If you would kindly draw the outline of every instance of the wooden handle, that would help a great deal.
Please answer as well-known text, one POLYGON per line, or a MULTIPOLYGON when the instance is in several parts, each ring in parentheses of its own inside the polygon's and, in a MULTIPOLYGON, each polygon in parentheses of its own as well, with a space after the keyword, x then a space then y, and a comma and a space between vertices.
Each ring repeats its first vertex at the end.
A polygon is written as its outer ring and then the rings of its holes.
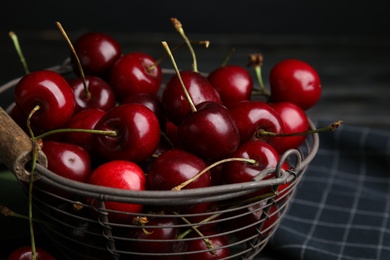
MULTIPOLYGON (((32 142, 29 137, 6 112, 3 108, 0 107, 0 159, 16 176, 20 180, 28 182, 30 181, 30 173, 25 169, 25 165, 31 160, 32 142)), ((42 166, 47 167, 47 159, 43 152, 40 151, 38 155, 37 163, 41 164, 42 166)), ((40 178, 37 173, 35 179, 40 178)))

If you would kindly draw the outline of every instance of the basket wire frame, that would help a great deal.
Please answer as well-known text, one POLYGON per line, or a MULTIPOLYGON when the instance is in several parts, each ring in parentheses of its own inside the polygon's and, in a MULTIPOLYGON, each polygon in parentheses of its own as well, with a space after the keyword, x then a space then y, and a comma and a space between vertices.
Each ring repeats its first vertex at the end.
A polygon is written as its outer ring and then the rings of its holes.
MULTIPOLYGON (((135 242, 155 243, 182 243, 199 238, 186 236, 179 241, 175 238, 166 240, 135 239, 130 236, 131 231, 142 229, 146 230, 160 227, 147 223, 141 226, 133 223, 122 223, 110 222, 109 214, 128 214, 129 219, 138 217, 175 219, 175 224, 162 226, 168 229, 177 229, 181 232, 201 228, 205 225, 214 225, 218 227, 218 233, 213 235, 206 235, 202 239, 211 239, 215 236, 226 236, 228 240, 227 246, 230 252, 230 256, 223 259, 253 259, 266 245, 269 239, 275 231, 288 208, 289 203, 307 167, 316 154, 319 146, 319 139, 318 134, 307 135, 305 143, 297 150, 293 149, 285 152, 281 157, 277 167, 263 170, 250 182, 176 191, 130 191, 97 186, 70 180, 57 175, 53 172, 38 164, 35 170, 39 177, 38 181, 44 186, 34 185, 34 211, 46 233, 61 254, 68 259, 143 259, 149 257, 156 259, 183 259, 187 256, 205 251, 211 252, 220 248, 206 249, 202 251, 190 252, 186 251, 149 253, 139 250, 139 252, 129 245, 135 242), (140 204, 147 208, 159 206, 186 208, 201 203, 215 203, 221 206, 215 210, 196 214, 176 211, 162 213, 158 212, 133 213, 117 212, 105 208, 106 201, 113 201, 125 203, 140 204), (47 186, 76 195, 71 198, 53 193, 43 188, 47 186), (262 190, 266 191, 264 195, 250 199, 242 200, 250 194, 262 190), (250 223, 242 223, 247 217, 253 215, 258 216, 257 220, 250 223), (188 221, 188 219, 211 218, 207 223, 188 221), (280 184, 289 184, 281 193, 276 192, 280 184), (268 173, 275 173, 275 177, 267 180, 261 180, 268 173), (233 222, 240 223, 240 227, 230 228, 225 228, 233 222), (292 167, 288 170, 283 170, 282 165, 286 162, 292 167), (274 220, 267 227, 265 223, 270 220, 274 220), (248 232, 248 236, 238 235, 248 232)), ((61 65, 48 68, 63 74, 71 72, 68 59, 61 65)), ((0 94, 11 89, 20 79, 16 79, 0 87, 0 94)), ((315 129, 314 125, 310 120, 310 128, 315 129)))

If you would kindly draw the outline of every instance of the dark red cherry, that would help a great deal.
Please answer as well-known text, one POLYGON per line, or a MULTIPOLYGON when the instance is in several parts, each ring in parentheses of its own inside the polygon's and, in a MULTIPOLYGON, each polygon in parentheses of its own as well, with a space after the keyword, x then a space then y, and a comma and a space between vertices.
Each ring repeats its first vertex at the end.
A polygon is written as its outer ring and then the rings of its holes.
MULTIPOLYGON (((100 32, 89 32, 80 36, 73 44, 75 50, 79 59, 85 75, 91 75, 100 77, 106 79, 109 72, 116 61, 122 54, 121 47, 117 41, 111 36, 107 34, 100 32)), ((76 75, 80 76, 80 70, 75 59, 74 54, 70 55, 73 68, 73 70, 76 74, 76 75)))
MULTIPOLYGON (((166 115, 170 121, 178 126, 191 111, 191 108, 188 100, 184 93, 183 88, 176 73, 170 78, 166 84, 162 94, 162 102, 163 102, 166 115)), ((180 75, 185 86, 189 94, 191 99, 195 106, 205 101, 212 101, 218 103, 222 103, 219 94, 207 79, 202 75, 200 73, 188 70, 180 71, 180 75)))
POLYGON ((162 81, 162 71, 160 66, 155 64, 155 59, 146 53, 138 52, 134 52, 125 54, 119 58, 113 66, 110 73, 109 82, 115 94, 118 101, 120 102, 129 96, 141 93, 147 93, 156 95, 160 88, 162 81))
POLYGON ((278 63, 271 69, 270 76, 271 102, 289 101, 296 104, 304 110, 309 109, 317 103, 321 95, 322 90, 321 85, 320 78, 316 70, 309 64, 303 61, 295 59, 287 59, 278 63))
POLYGON ((262 101, 251 100, 249 101, 243 101, 236 103, 231 107, 229 109, 232 118, 235 123, 240 134, 241 144, 251 140, 262 140, 268 143, 274 147, 278 152, 281 151, 282 153, 282 147, 283 137, 273 137, 257 135, 259 130, 263 130, 276 133, 284 133, 284 124, 280 116, 269 104, 262 101))
POLYGON ((202 232, 203 238, 194 232, 191 233, 189 237, 194 238, 199 238, 197 239, 192 239, 187 241, 187 252, 193 252, 187 255, 185 259, 193 260, 197 260, 202 259, 202 260, 215 259, 219 259, 226 258, 230 256, 230 250, 228 246, 228 239, 226 235, 221 234, 215 229, 209 229, 202 232), (205 238, 207 238, 211 246, 206 245, 206 241, 205 238))
MULTIPOLYGON (((207 167, 207 164, 201 159, 193 154, 180 149, 170 149, 160 154, 153 163, 150 170, 147 175, 147 189, 152 190, 170 190, 193 177, 207 167)), ((187 189, 211 186, 211 179, 210 172, 208 171, 183 188, 187 189)))
POLYGON ((164 107, 160 98, 156 95, 149 93, 141 93, 129 96, 120 103, 124 104, 137 103, 144 105, 153 111, 156 115, 159 120, 160 126, 164 131, 166 124, 166 118, 164 110, 164 107))
MULTIPOLYGON (((23 246, 16 249, 8 256, 7 260, 32 260, 32 250, 31 246, 23 246)), ((36 260, 55 260, 56 258, 50 253, 42 248, 36 247, 36 260)))
POLYGON ((75 108, 75 98, 72 90, 68 83, 63 76, 56 72, 47 70, 38 70, 25 75, 17 84, 15 88, 14 97, 16 105, 25 118, 37 105, 41 106, 39 110, 35 112, 31 119, 31 125, 36 128, 45 131, 63 127, 73 115, 75 108))
MULTIPOLYGON (((91 109, 86 109, 74 114, 68 122, 65 127, 66 128, 93 130, 97 123, 103 116, 107 112, 100 109, 94 108, 89 108, 91 109)), ((72 143, 78 145, 82 147, 92 154, 95 154, 94 147, 94 134, 90 133, 82 132, 70 132, 62 135, 65 142, 72 143)))
MULTIPOLYGON (((270 105, 280 116, 284 124, 284 131, 286 134, 295 133, 305 132, 309 130, 309 123, 308 118, 304 110, 294 103, 290 102, 276 102, 274 103, 270 103, 270 105)), ((296 149, 300 147, 306 139, 306 135, 298 135, 294 136, 285 136, 280 144, 279 152, 281 153, 289 149, 296 149)))
POLYGON ((252 76, 246 68, 236 65, 224 65, 226 66, 219 67, 210 73, 207 78, 210 82, 217 90, 219 92, 222 103, 227 107, 231 106, 233 104, 242 100, 250 100, 253 88, 253 83, 252 76))
POLYGON ((240 144, 240 140, 239 133, 226 107, 218 103, 210 101, 205 101, 196 106, 197 112, 190 112, 179 126, 178 131, 178 140, 184 149, 195 154, 204 160, 210 162, 222 159, 228 157, 237 149, 240 144))
POLYGON ((94 135, 95 143, 95 148, 102 157, 108 160, 126 160, 136 162, 141 161, 151 156, 155 151, 159 144, 161 132, 159 123, 157 117, 153 111, 141 104, 134 103, 132 104, 121 104, 106 112, 106 114, 99 120, 94 129, 99 130, 113 130, 117 132, 117 136, 98 135, 94 135))
POLYGON ((75 113, 85 109, 94 108, 100 109, 106 111, 112 108, 116 105, 116 101, 114 93, 109 85, 106 81, 99 77, 93 76, 85 76, 85 80, 88 90, 89 94, 86 93, 84 84, 82 78, 73 79, 68 81, 72 89, 73 89, 76 101, 75 113))
POLYGON ((180 231, 179 226, 178 218, 159 216, 148 218, 147 223, 143 224, 138 227, 131 228, 129 236, 130 239, 128 243, 129 251, 140 253, 149 253, 155 255, 149 255, 141 254, 143 259, 150 259, 167 260, 171 259, 176 260, 185 259, 185 255, 172 255, 172 253, 177 253, 184 252, 186 248, 186 245, 184 241, 176 239, 180 231))

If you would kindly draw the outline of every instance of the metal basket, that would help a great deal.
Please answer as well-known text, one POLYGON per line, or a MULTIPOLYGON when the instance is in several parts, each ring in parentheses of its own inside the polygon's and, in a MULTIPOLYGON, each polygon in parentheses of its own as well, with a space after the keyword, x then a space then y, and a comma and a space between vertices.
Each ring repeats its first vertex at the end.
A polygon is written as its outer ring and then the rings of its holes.
MULTIPOLYGON (((254 180, 250 182, 176 191, 131 191, 97 186, 73 181, 59 176, 45 168, 45 154, 40 154, 37 167, 37 178, 41 184, 76 195, 76 199, 69 199, 35 185, 34 191, 37 195, 33 198, 34 212, 52 242, 65 258, 76 259, 185 259, 197 256, 199 253, 207 251, 212 254, 219 250, 218 246, 200 251, 181 250, 187 241, 199 239, 189 234, 203 231, 206 225, 214 225, 218 233, 203 235, 202 241, 206 242, 216 236, 225 236, 229 242, 224 247, 230 251, 229 256, 222 259, 252 259, 264 248, 280 222, 288 207, 290 201, 307 167, 316 154, 319 146, 318 134, 307 135, 305 143, 299 150, 289 150, 283 154, 277 167, 263 170, 254 180), (163 226, 167 230, 178 230, 179 234, 190 233, 179 240, 175 237, 167 240, 135 239, 130 235, 140 231, 156 230, 162 227, 152 223, 152 221, 140 225, 136 223, 113 223, 109 221, 108 214, 126 214, 138 218, 174 220, 163 226), (105 201, 142 204, 146 209, 155 207, 172 209, 164 213, 158 212, 151 213, 145 210, 145 213, 132 214, 123 212, 111 212, 105 208, 105 201), (187 213, 180 209, 207 202, 218 204, 217 209, 195 214, 187 213), (262 180, 261 176, 275 172, 275 178, 262 180), (264 191, 260 196, 248 198, 248 194, 264 191), (276 192, 279 186, 289 184, 281 193, 276 192), (281 167, 286 161, 290 167, 288 171, 281 167), (248 217, 256 216, 257 220, 248 222, 248 217), (168 246, 177 250, 167 250, 160 249, 168 246), (203 223, 201 219, 209 219, 203 223)), ((15 173, 21 184, 25 184, 30 175, 25 169, 25 165, 30 159, 31 146, 26 134, 23 145, 13 142, 14 156, 5 156, 1 153, 3 162, 15 173)), ((61 73, 68 73, 70 67, 67 64, 49 68, 61 73)), ((0 93, 12 89, 18 78, 0 87, 0 93)), ((0 128, 3 138, 10 138, 15 134, 0 128)), ((7 125, 14 123, 11 118, 7 125)), ((311 129, 315 128, 310 120, 311 129)))

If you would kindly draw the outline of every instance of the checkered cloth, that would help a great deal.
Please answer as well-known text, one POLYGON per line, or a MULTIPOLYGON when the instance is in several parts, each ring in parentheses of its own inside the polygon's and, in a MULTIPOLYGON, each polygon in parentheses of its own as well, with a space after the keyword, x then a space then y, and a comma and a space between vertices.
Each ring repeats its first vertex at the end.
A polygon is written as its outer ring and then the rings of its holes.
MULTIPOLYGON (((274 259, 307 260, 374 260, 390 260, 390 133, 366 128, 343 125, 336 132, 320 133, 320 148, 315 158, 309 166, 296 192, 293 200, 277 231, 269 242, 267 251, 278 254, 274 259)), ((319 127, 326 125, 319 122, 315 125, 319 127)))

